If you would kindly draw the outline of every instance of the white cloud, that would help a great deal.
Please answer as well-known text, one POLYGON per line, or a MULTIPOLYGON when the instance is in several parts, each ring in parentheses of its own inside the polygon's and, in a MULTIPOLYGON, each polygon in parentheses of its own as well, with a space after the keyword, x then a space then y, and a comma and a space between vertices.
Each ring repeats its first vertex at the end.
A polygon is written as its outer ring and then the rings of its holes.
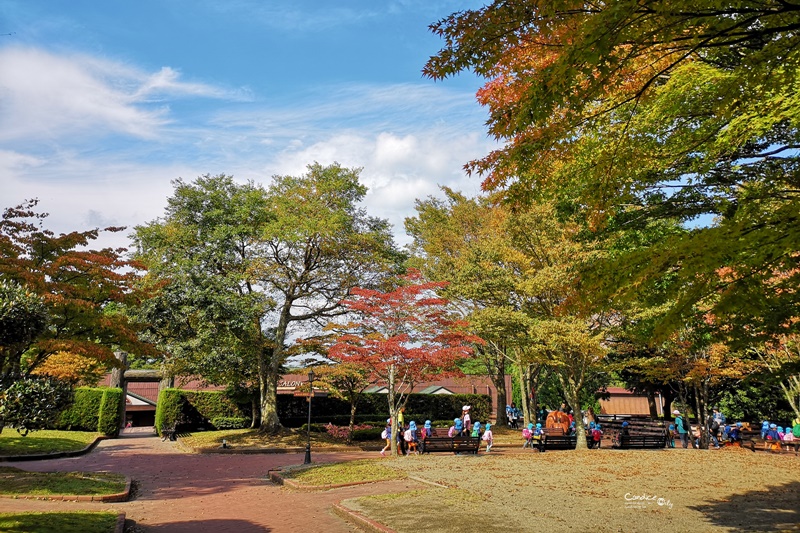
POLYGON ((369 214, 388 219, 393 225, 398 244, 408 243, 404 230, 404 218, 415 215, 414 204, 416 199, 439 195, 439 186, 445 185, 471 196, 477 194, 480 188, 479 178, 466 178, 462 164, 486 154, 491 144, 473 132, 454 135, 449 131, 427 130, 422 132, 400 136, 389 132, 382 132, 376 135, 360 135, 353 133, 333 136, 306 147, 294 146, 278 156, 273 163, 278 170, 272 174, 293 175, 303 173, 307 164, 315 161, 325 165, 336 162, 348 167, 362 167, 361 180, 369 189, 365 202, 369 214))
POLYGON ((122 64, 81 54, 59 55, 38 49, 12 47, 0 49, 0 71, 3 75, 0 87, 0 141, 23 141, 27 139, 64 139, 78 134, 96 137, 113 133, 148 139, 157 137, 162 127, 171 121, 167 107, 152 104, 163 95, 188 97, 243 98, 243 94, 197 83, 182 82, 178 72, 168 67, 151 74, 122 64))
MULTIPOLYGON (((0 204, 5 208, 32 197, 40 197, 42 210, 52 213, 47 225, 59 232, 115 225, 135 226, 160 216, 172 191, 170 180, 181 177, 189 181, 202 174, 230 173, 242 182, 252 180, 266 185, 274 174, 301 174, 312 161, 364 168, 360 178, 370 188, 365 203, 370 214, 390 219, 399 243, 404 244, 403 218, 414 214, 414 199, 438 194, 440 184, 474 195, 479 189, 479 179, 464 177, 463 164, 487 153, 494 145, 483 132, 484 112, 475 104, 473 95, 430 84, 347 85, 323 86, 312 93, 296 94, 286 101, 247 99, 248 95, 202 83, 186 82, 178 71, 168 66, 152 73, 121 63, 84 55, 59 55, 35 49, 0 49, 0 71, 19 74, 0 78, 0 141, 11 140, 0 154, 0 204), (175 98, 214 97, 196 116, 166 109, 175 98)), ((108 236, 112 246, 126 246, 126 234, 108 236)))

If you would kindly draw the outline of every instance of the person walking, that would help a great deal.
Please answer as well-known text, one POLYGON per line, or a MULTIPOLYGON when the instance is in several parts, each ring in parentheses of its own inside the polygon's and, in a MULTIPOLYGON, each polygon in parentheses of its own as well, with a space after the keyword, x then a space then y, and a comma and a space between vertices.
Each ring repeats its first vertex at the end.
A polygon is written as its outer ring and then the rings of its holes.
MULTIPOLYGON (((708 418, 707 423, 708 432, 710 440, 716 450, 720 448, 718 436, 720 428, 720 418, 714 415, 710 415, 708 418)), ((715 408, 715 414, 717 411, 715 408)))
POLYGON ((481 438, 486 444, 486 452, 489 453, 493 444, 493 434, 491 430, 491 423, 486 423, 484 432, 481 438))
POLYGON ((672 412, 675 417, 675 426, 679 437, 681 441, 681 444, 684 449, 688 448, 690 425, 689 427, 688 421, 685 417, 681 415, 680 411, 676 409, 672 412))
POLYGON ((385 456, 385 452, 390 449, 391 445, 391 432, 392 430, 391 419, 387 419, 385 428, 382 433, 381 437, 384 438, 386 443, 384 447, 380 452, 381 456, 385 456))

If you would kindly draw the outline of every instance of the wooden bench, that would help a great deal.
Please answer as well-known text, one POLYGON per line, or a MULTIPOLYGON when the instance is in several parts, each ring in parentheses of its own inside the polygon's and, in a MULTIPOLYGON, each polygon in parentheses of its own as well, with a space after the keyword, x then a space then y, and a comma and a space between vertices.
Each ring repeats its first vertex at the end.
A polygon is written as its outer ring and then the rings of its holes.
POLYGON ((748 440, 746 439, 742 441, 742 446, 748 448, 752 451, 765 451, 775 453, 794 453, 796 456, 800 450, 800 441, 791 441, 787 442, 783 441, 773 441, 760 439, 760 434, 758 439, 755 437, 748 440))
POLYGON ((564 435, 563 432, 560 434, 545 434, 543 439, 538 444, 539 451, 543 452, 547 450, 560 449, 575 449, 577 442, 577 436, 573 435, 564 435))
POLYGON ((420 442, 420 449, 421 453, 449 452, 456 453, 466 453, 477 454, 480 446, 481 439, 477 437, 461 436, 463 437, 432 436, 420 442))
POLYGON ((173 441, 177 441, 176 429, 176 425, 168 426, 163 424, 160 431, 162 438, 162 442, 168 440, 173 441))
POLYGON ((620 449, 656 449, 665 448, 667 444, 667 437, 665 433, 660 434, 662 435, 620 435, 612 447, 620 449))

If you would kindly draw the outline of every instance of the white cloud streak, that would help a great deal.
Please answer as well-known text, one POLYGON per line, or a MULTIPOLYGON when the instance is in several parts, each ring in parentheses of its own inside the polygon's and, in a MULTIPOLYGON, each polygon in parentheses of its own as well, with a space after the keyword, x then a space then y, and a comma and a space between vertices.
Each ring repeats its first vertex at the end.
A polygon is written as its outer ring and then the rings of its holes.
POLYGON ((60 55, 39 49, 11 47, 0 49, 0 141, 57 140, 80 135, 96 138, 111 133, 146 139, 157 139, 163 127, 172 121, 167 106, 154 104, 169 98, 186 97, 225 98, 243 98, 242 94, 199 83, 182 82, 178 72, 166 66, 156 73, 147 73, 120 63, 80 54, 60 55))

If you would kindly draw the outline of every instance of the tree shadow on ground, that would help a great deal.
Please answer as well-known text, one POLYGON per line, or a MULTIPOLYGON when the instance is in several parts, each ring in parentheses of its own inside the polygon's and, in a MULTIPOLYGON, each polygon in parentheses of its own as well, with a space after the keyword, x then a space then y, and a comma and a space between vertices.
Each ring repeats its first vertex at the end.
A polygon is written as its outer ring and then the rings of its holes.
POLYGON ((770 485, 764 490, 755 490, 740 494, 734 494, 705 504, 688 507, 700 512, 714 525, 733 529, 739 531, 790 531, 800 530, 800 482, 793 481, 788 483, 770 485))
MULTIPOLYGON (((209 519, 207 520, 196 520, 147 525, 146 531, 151 532, 192 533, 203 532, 268 533, 273 531, 271 528, 257 525, 245 520, 227 519, 209 519)), ((126 520, 125 529, 126 532, 137 533, 144 530, 135 522, 130 520, 126 520)))

